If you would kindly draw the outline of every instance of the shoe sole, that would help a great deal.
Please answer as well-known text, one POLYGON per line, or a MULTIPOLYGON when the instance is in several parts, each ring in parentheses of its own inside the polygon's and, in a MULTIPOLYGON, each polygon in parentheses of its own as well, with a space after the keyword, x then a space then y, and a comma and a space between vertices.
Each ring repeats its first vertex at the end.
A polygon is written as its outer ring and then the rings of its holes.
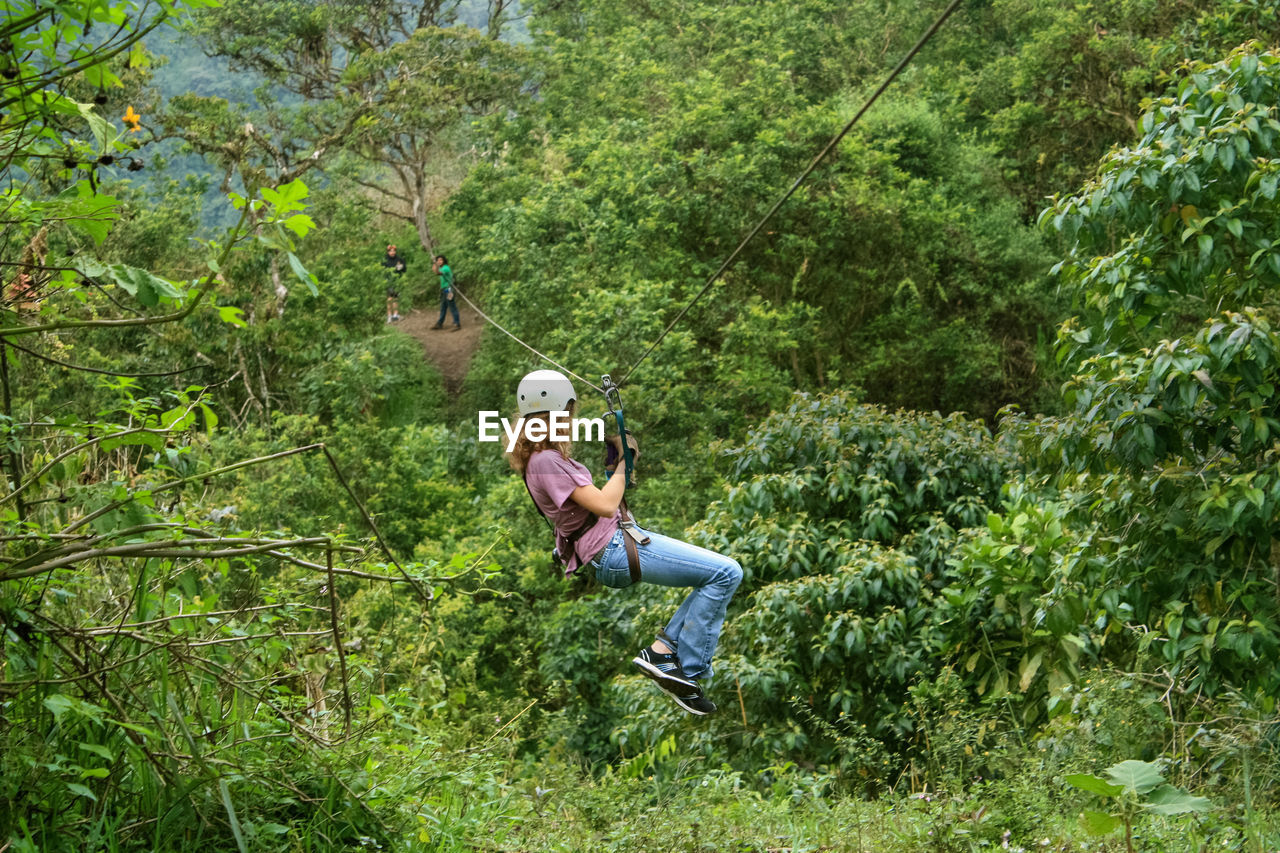
POLYGON ((674 696, 667 688, 667 684, 676 689, 680 688, 689 689, 697 687, 693 681, 669 674, 663 671, 637 655, 632 662, 640 668, 643 674, 656 682, 665 691, 674 696))
POLYGON ((661 684, 658 684, 659 688, 676 702, 676 704, 688 713, 699 716, 704 716, 712 713, 717 709, 705 710, 701 710, 690 706, 686 704, 686 700, 691 697, 684 697, 677 694, 668 689, 661 684))

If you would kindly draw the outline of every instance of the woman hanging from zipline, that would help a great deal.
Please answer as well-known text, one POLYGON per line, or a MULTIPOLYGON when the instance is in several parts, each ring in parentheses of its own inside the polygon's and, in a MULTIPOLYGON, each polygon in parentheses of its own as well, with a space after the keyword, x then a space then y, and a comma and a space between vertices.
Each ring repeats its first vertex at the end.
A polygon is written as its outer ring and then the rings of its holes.
MULTIPOLYGON (((576 393, 567 376, 552 370, 538 370, 523 377, 517 391, 519 413, 527 422, 538 419, 548 422, 545 439, 532 442, 522 428, 508 459, 523 478, 534 504, 554 527, 556 549, 569 575, 585 564, 591 566, 597 579, 605 586, 622 589, 638 581, 673 587, 692 587, 689 595, 651 645, 638 653, 632 662, 689 713, 705 716, 717 708, 704 694, 700 682, 712 675, 711 660, 716 648, 730 598, 742 580, 742 571, 735 559, 633 526, 629 532, 621 511, 627 475, 625 465, 619 464, 602 489, 595 486, 587 468, 573 459, 571 441, 553 441, 549 422, 552 412, 567 412, 572 419, 576 406, 576 393)), ((622 448, 616 437, 610 437, 620 457, 622 448)))

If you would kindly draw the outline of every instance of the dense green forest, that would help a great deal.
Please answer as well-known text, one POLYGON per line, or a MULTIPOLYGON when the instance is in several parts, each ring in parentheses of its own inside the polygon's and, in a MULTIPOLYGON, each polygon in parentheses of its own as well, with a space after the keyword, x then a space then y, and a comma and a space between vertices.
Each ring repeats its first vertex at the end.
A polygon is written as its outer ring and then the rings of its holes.
MULTIPOLYGON (((1275 0, 965 0, 700 300, 696 293, 948 6, 941 0, 633 0, 0 0, 0 522, 0 851, 665 851, 1280 850, 1280 3, 1275 0), (732 556, 743 566, 708 690, 720 711, 688 717, 629 665, 682 598, 654 584, 605 590, 585 572, 565 581, 542 521, 498 446, 477 441, 478 411, 513 412, 518 378, 545 364, 515 337, 591 380, 625 376, 626 419, 644 447, 631 505, 646 526, 732 556), (487 328, 461 382, 447 381, 415 336, 384 320, 385 244, 405 250, 401 311, 435 314, 434 254, 448 254, 460 289, 511 334, 487 328)), ((580 383, 584 415, 601 415, 605 400, 580 383)))

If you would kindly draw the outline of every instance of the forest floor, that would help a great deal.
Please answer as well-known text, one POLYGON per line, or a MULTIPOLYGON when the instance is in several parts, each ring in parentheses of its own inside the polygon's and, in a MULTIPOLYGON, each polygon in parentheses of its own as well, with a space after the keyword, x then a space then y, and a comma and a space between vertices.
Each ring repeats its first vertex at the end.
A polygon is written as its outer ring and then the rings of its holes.
POLYGON ((456 396, 460 389, 472 356, 479 347, 484 321, 468 304, 458 299, 458 305, 462 328, 456 331, 452 330, 452 316, 446 317, 445 328, 432 329, 439 315, 438 305, 408 313, 395 326, 419 341, 423 347, 425 356, 441 372, 447 392, 452 396, 456 396))

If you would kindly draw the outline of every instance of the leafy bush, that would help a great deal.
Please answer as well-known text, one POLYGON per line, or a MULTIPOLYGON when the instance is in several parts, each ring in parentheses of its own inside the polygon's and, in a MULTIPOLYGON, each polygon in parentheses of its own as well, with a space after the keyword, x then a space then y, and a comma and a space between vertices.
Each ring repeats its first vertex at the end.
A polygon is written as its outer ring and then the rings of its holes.
MULTIPOLYGON (((345 423, 324 429, 316 417, 306 415, 280 416, 276 419, 274 436, 257 429, 218 441, 214 447, 215 459, 264 456, 324 441, 356 495, 372 513, 389 545, 400 554, 412 554, 417 546, 431 539, 441 544, 456 542, 456 518, 471 502, 467 483, 449 475, 449 459, 455 439, 445 426, 408 426, 386 427, 376 423, 345 423)), ((315 453, 282 458, 251 474, 240 474, 233 481, 232 502, 242 525, 287 530, 311 536, 326 530, 348 531, 362 537, 370 533, 359 509, 341 487, 324 458, 315 453)))
POLYGON ((412 337, 395 332, 390 332, 362 341, 336 342, 326 355, 303 373, 298 384, 303 410, 331 423, 356 423, 373 421, 388 427, 441 420, 445 405, 445 393, 438 374, 424 359, 421 347, 412 337))
POLYGON ((695 529, 700 544, 736 555, 744 567, 746 589, 754 583, 832 571, 853 541, 870 540, 889 545, 908 545, 933 559, 925 568, 938 583, 944 568, 937 540, 950 541, 958 529, 980 524, 997 498, 1010 461, 998 455, 987 429, 958 415, 945 416, 886 412, 876 407, 855 403, 848 394, 811 396, 799 393, 788 410, 770 417, 752 432, 742 447, 727 451, 734 485, 708 511, 707 520, 695 529))

